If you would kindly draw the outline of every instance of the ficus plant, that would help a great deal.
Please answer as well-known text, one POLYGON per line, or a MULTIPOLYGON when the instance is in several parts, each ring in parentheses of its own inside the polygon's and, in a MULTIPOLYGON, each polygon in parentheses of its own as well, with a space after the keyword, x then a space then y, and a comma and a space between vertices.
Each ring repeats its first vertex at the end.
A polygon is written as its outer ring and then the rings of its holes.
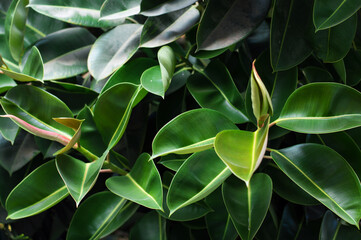
POLYGON ((90 1, 46 0, 1 0, 0 5, 0 230, 0 239, 53 239, 81 240, 94 239, 210 239, 214 240, 333 239, 360 239, 361 199, 361 29, 360 1, 354 0, 155 0, 94 0, 90 1))

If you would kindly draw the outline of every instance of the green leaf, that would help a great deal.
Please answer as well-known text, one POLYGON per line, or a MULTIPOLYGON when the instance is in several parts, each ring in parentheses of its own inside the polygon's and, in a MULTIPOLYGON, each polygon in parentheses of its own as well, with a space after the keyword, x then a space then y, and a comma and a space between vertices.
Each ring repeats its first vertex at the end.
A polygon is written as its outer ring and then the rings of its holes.
POLYGON ((228 129, 239 129, 229 120, 223 115, 213 110, 207 109, 196 109, 184 113, 178 116, 165 125, 162 129, 159 130, 153 141, 152 147, 153 151, 152 160, 154 158, 172 153, 183 154, 191 153, 204 150, 213 147, 214 139, 218 132, 228 129))
POLYGON ((303 69, 302 70, 302 71, 307 81, 312 83, 313 82, 333 82, 334 80, 332 75, 326 70, 325 69, 313 66, 309 66, 303 69))
POLYGON ((314 24, 316 28, 316 31, 326 29, 334 26, 339 24, 343 22, 354 14, 361 6, 360 1, 354 0, 315 0, 314 4, 313 17, 314 24))
POLYGON ((302 214, 303 212, 297 209, 294 205, 288 204, 284 207, 277 237, 277 240, 282 240, 295 239, 299 236, 300 232, 305 220, 304 216, 302 214))
POLYGON ((30 76, 41 81, 43 78, 44 74, 44 70, 43 61, 40 53, 37 47, 35 46, 33 46, 30 51, 29 55, 25 58, 25 63, 22 69, 21 70, 23 74, 30 76))
POLYGON ((189 77, 187 83, 187 88, 198 103, 198 104, 204 108, 210 108, 222 113, 235 123, 243 123, 249 120, 247 118, 243 99, 234 82, 231 75, 226 67, 222 62, 215 60, 210 63, 205 69, 204 72, 194 74, 189 77))
POLYGON ((23 53, 24 43, 25 26, 28 12, 27 6, 30 0, 14 0, 11 4, 9 8, 6 16, 5 25, 5 33, 7 41, 8 46, 12 57, 18 62, 19 62, 23 53))
POLYGON ((140 37, 143 25, 137 24, 123 24, 105 33, 98 38, 91 49, 88 59, 88 67, 91 74, 98 80, 103 79, 107 77, 129 60, 132 55, 136 52, 139 46, 140 42, 140 37))
POLYGON ((42 81, 40 80, 35 78, 18 72, 13 71, 9 69, 2 67, 0 67, 0 71, 6 75, 7 76, 15 80, 22 82, 38 81, 42 81))
POLYGON ((100 9, 103 3, 103 0, 82 1, 60 0, 46 1, 48 0, 30 0, 29 7, 43 15, 73 24, 85 26, 90 27, 110 27, 115 25, 105 22, 104 23, 99 21, 100 15, 100 9))
POLYGON ((206 203, 215 211, 208 213, 205 217, 207 228, 209 235, 212 240, 234 240, 237 236, 237 232, 232 222, 231 217, 227 210, 223 200, 221 188, 219 188, 206 198, 206 203))
POLYGON ((57 122, 52 118, 61 117, 73 117, 72 113, 64 103, 54 96, 36 87, 28 85, 20 85, 13 88, 1 99, 1 105, 7 114, 5 116, 10 118, 18 125, 27 131, 33 134, 50 140, 57 141, 65 145, 67 144, 74 134, 73 130, 57 122), (39 107, 39 103, 41 103, 41 107, 39 107))
POLYGON ((350 87, 336 83, 311 83, 313 84, 308 84, 296 90, 288 99, 282 111, 280 116, 275 122, 279 126, 294 131, 306 133, 328 133, 340 131, 356 127, 361 126, 361 104, 361 94, 356 90, 350 87))
POLYGON ((86 199, 80 206, 75 213, 70 224, 66 240, 94 240, 99 239, 108 235, 123 225, 136 211, 139 206, 132 203, 126 203, 125 199, 106 191, 107 192, 100 192, 93 195, 86 199))
POLYGON ((162 210, 162 184, 160 176, 158 171, 153 161, 149 161, 150 156, 145 153, 140 155, 132 169, 127 175, 123 176, 117 176, 109 178, 106 183, 107 188, 113 193, 149 208, 162 210))
POLYGON ((299 144, 279 151, 275 150, 271 152, 271 156, 283 172, 305 191, 318 200, 332 211, 349 223, 357 226, 361 216, 361 203, 359 200, 361 196, 361 188, 360 181, 353 170, 344 159, 335 151, 325 146, 314 144, 299 144), (327 158, 327 164, 321 160, 327 158), (347 190, 343 187, 347 185, 347 190), (337 191, 337 195, 333 194, 337 191))
POLYGON ((332 212, 328 210, 323 217, 320 232, 320 240, 337 239, 335 238, 340 227, 341 223, 337 216, 332 213, 332 212))
POLYGON ((263 171, 271 177, 273 184, 273 189, 275 193, 289 202, 301 205, 319 205, 320 203, 301 188, 297 185, 274 164, 269 164, 269 166, 263 171))
POLYGON ((104 86, 101 92, 102 93, 113 86, 119 83, 125 82, 132 83, 138 85, 142 84, 141 83, 140 79, 144 71, 151 67, 155 66, 157 63, 156 61, 150 58, 137 58, 125 64, 116 71, 109 79, 104 86))
POLYGON ((129 239, 130 240, 165 240, 166 238, 166 223, 165 219, 160 216, 156 211, 152 211, 143 216, 132 228, 130 232, 129 239))
POLYGON ((6 170, 7 170, 10 176, 16 171, 23 167, 37 155, 40 153, 35 143, 33 136, 22 131, 17 137, 15 142, 12 144, 0 136, 0 165, 6 170))
POLYGON ((178 170, 182 164, 183 164, 186 159, 187 158, 183 155, 170 154, 162 157, 161 156, 161 161, 158 162, 158 164, 161 164, 169 169, 170 169, 174 171, 178 171, 178 170))
POLYGON ((312 1, 294 0, 275 0, 273 8, 274 9, 271 22, 271 31, 270 35, 271 47, 271 63, 274 70, 277 71, 286 70, 298 65, 302 62, 311 54, 312 50, 311 44, 313 39, 314 31, 312 20, 312 1))
POLYGON ((9 77, 3 74, 0 74, 0 93, 3 93, 16 86, 17 85, 15 81, 9 77))
POLYGON ((333 63, 333 66, 335 70, 339 76, 342 82, 345 83, 346 83, 346 72, 345 63, 344 59, 342 59, 338 61, 333 63))
POLYGON ((81 128, 82 122, 85 120, 80 120, 72 118, 53 118, 56 122, 60 123, 63 125, 73 129, 75 132, 72 137, 65 146, 61 149, 54 153, 54 157, 56 155, 62 154, 68 151, 73 147, 77 148, 80 146, 76 143, 79 141, 81 133, 81 128))
POLYGON ((263 21, 267 14, 271 1, 267 0, 233 0, 220 2, 216 0, 210 0, 203 14, 197 33, 197 50, 215 50, 227 47, 245 38, 263 21))
POLYGON ((54 161, 49 161, 35 170, 20 182, 12 191, 9 195, 6 201, 6 209, 8 213, 8 218, 13 219, 25 218, 42 212, 53 206, 68 196, 68 191, 57 171, 54 161))
POLYGON ((361 68, 359 67, 361 63, 361 50, 355 50, 351 48, 347 55, 344 59, 344 64, 346 71, 346 81, 347 85, 354 86, 360 83, 361 79, 361 68))
MULTIPOLYGON (((12 144, 14 144, 15 139, 19 131, 19 126, 12 121, 12 120, 8 118, 0 117, 0 132, 3 138, 10 142, 12 144)), ((0 109, 0 113, 1 115, 5 115, 5 113, 1 107, 0 109)))
POLYGON ((77 159, 67 155, 58 155, 55 161, 57 169, 67 188, 70 194, 75 201, 78 208, 80 202, 90 190, 93 186, 97 180, 100 170, 107 155, 106 151, 101 158, 89 163, 85 163, 77 159))
POLYGON ((206 197, 224 182, 231 174, 231 173, 225 164, 218 157, 213 149, 210 149, 194 154, 187 159, 182 165, 175 175, 170 185, 167 197, 167 204, 171 215, 179 209, 196 202, 206 197))
POLYGON ((224 201, 233 223, 239 235, 241 236, 242 240, 249 240, 254 238, 263 221, 266 216, 270 203, 272 195, 272 180, 268 175, 260 173, 261 174, 255 174, 248 186, 242 183, 236 178, 229 178, 223 185, 222 189, 224 201))
POLYGON ((141 14, 147 16, 156 16, 175 11, 187 7, 197 1, 195 0, 142 0, 140 6, 141 10, 141 14))
POLYGON ((273 108, 271 98, 262 80, 258 74, 258 73, 255 66, 255 62, 254 60, 252 67, 251 77, 250 81, 251 87, 251 96, 253 113, 257 120, 257 124, 258 126, 262 126, 269 115, 273 116, 273 108))
POLYGON ((122 136, 128 123, 133 105, 134 102, 138 94, 142 87, 129 83, 119 83, 106 91, 100 96, 97 102, 94 107, 94 120, 99 131, 103 138, 104 142, 108 145, 108 150, 115 146, 122 136))
POLYGON ((265 122, 263 127, 259 128, 254 132, 250 132, 241 130, 226 130, 221 132, 217 134, 214 144, 215 150, 217 154, 228 167, 232 172, 235 175, 242 180, 248 185, 251 178, 256 169, 258 168, 263 158, 267 145, 269 122, 269 117, 265 122))
POLYGON ((78 27, 74 27, 61 30, 50 34, 43 38, 35 44, 41 53, 44 63, 44 80, 62 79, 78 75, 87 71, 87 58, 91 47, 95 40, 95 37, 86 29, 78 27))
POLYGON ((199 21, 200 15, 199 11, 194 7, 183 9, 156 17, 151 17, 144 23, 144 27, 141 36, 140 42, 142 47, 152 48, 165 45, 175 40, 180 37, 185 33, 199 21))
POLYGON ((138 14, 140 10, 140 4, 141 0, 105 0, 100 10, 100 17, 101 15, 100 21, 109 22, 117 22, 121 21, 126 17, 138 14))
POLYGON ((314 50, 319 58, 326 62, 336 62, 344 58, 350 49, 353 40, 355 36, 357 24, 357 15, 355 14, 347 20, 340 24, 331 28, 326 29, 321 31, 318 31, 315 35, 314 46, 314 50))

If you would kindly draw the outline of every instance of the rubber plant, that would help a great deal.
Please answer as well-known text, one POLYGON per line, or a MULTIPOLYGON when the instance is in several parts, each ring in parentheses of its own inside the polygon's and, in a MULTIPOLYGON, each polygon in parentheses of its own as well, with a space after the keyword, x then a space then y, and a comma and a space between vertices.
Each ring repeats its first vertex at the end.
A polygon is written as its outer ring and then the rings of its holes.
POLYGON ((356 0, 198 0, 94 0, 90 1, 46 0, 1 0, 0 5, 0 203, 0 239, 65 239, 69 240, 106 239, 181 239, 243 240, 256 239, 360 239, 361 197, 361 54, 360 1, 356 0))

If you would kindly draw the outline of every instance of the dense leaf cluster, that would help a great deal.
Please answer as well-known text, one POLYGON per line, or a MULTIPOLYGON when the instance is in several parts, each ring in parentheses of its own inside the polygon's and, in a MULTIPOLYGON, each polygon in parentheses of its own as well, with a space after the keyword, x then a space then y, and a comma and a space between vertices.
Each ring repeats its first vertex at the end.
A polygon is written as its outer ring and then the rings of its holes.
POLYGON ((214 240, 251 239, 361 239, 360 225, 361 211, 361 55, 360 0, 354 0, 142 0, 1 0, 0 5, 0 220, 0 239, 116 239, 119 234, 131 239, 210 239, 214 240))

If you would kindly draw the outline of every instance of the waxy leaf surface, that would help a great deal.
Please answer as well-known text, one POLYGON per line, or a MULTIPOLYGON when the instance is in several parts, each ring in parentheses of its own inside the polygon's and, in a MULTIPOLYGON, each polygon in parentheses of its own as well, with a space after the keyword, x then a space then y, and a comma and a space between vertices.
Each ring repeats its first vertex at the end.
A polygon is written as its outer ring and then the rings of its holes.
POLYGON ((121 21, 126 17, 138 14, 140 10, 140 6, 141 0, 105 0, 101 8, 100 13, 101 16, 100 21, 109 22, 117 22, 121 21))
POLYGON ((147 16, 156 16, 175 11, 186 7, 197 1, 195 0, 142 0, 140 5, 141 9, 141 14, 147 16))

